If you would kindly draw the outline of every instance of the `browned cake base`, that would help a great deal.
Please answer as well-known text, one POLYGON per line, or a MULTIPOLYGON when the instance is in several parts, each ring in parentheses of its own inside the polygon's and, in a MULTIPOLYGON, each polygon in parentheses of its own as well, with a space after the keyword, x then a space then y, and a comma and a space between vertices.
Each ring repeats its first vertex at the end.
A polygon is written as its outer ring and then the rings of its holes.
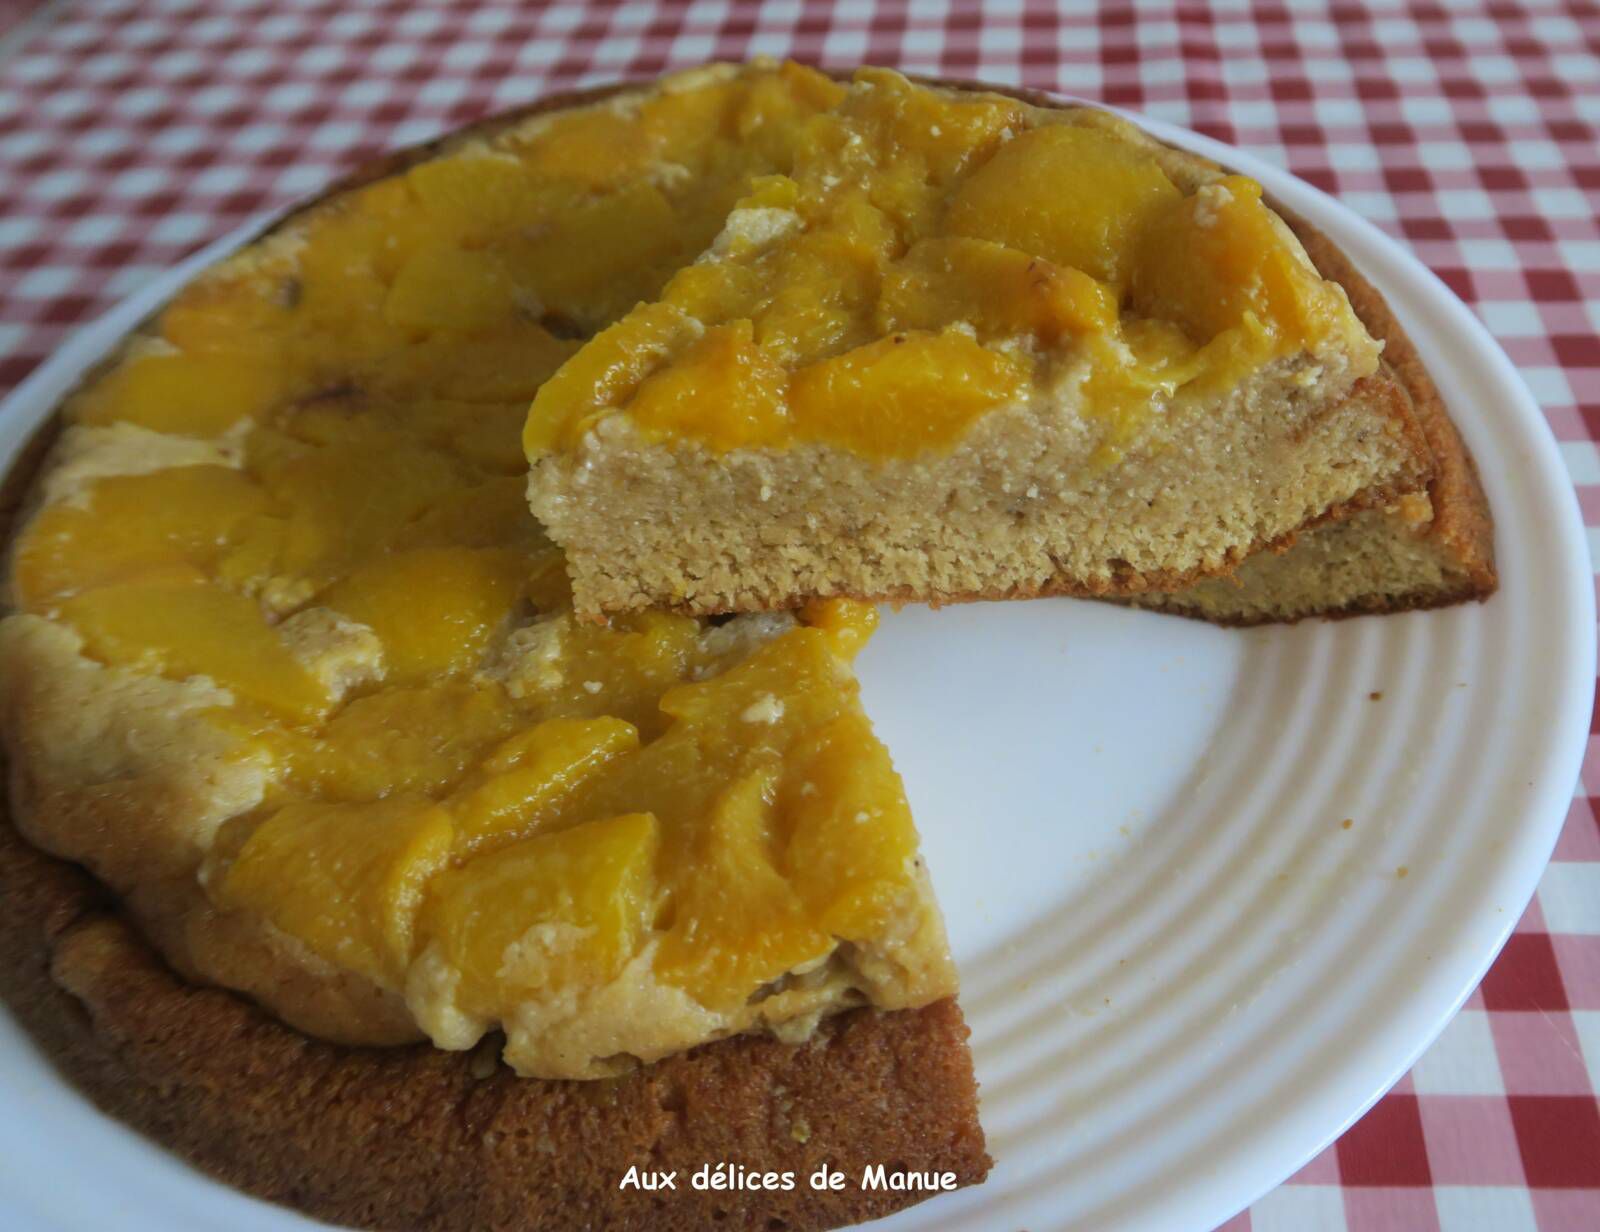
POLYGON ((954 1173, 959 1184, 980 1182, 988 1171, 964 1022, 954 1000, 889 1015, 860 1010, 829 1022, 803 1047, 745 1036, 709 1045, 618 1079, 586 1083, 518 1079, 489 1049, 458 1055, 423 1046, 359 1050, 312 1041, 231 993, 191 986, 167 969, 82 870, 34 850, 0 815, 0 992, 43 1048, 100 1105, 223 1181, 325 1219, 366 1227, 416 1230, 573 1229, 829 1228, 887 1214, 929 1195, 860 1188, 865 1167, 954 1173), (796 1173, 791 1192, 695 1191, 689 1175, 704 1163, 796 1173), (634 1167, 678 1173, 675 1190, 662 1194, 618 1187, 634 1167), (813 1192, 805 1178, 826 1162, 849 1178, 840 1192, 813 1192))

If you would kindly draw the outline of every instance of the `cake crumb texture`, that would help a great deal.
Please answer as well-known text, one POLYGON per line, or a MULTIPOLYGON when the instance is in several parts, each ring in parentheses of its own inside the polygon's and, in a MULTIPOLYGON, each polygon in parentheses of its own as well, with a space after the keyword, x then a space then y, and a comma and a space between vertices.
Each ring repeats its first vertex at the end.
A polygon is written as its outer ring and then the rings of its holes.
POLYGON ((1346 521, 1310 529, 1285 551, 1260 553, 1244 563, 1231 578, 1206 579, 1171 594, 1151 593, 1136 598, 1138 604, 1225 624, 1254 624, 1298 620, 1310 616, 1344 616, 1432 608, 1489 597, 1497 587, 1492 515, 1474 461, 1411 340, 1379 292, 1332 242, 1307 222, 1280 209, 1321 273, 1344 286, 1356 313, 1384 347, 1385 367, 1407 398, 1433 459, 1433 477, 1425 491, 1359 514, 1346 521))

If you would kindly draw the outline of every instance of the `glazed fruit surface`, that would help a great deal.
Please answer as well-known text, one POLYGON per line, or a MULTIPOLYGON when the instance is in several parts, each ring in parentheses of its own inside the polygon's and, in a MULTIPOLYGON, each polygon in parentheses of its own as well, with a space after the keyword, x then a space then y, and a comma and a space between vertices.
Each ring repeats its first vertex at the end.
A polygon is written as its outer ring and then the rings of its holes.
POLYGON ((878 460, 952 448, 985 413, 1037 399, 1071 403, 1104 428, 1108 461, 1159 408, 1185 398, 1207 399, 1276 359, 1297 353, 1354 320, 1342 295, 1319 278, 1262 202, 1259 185, 1236 175, 1179 188, 1155 144, 1095 111, 1039 109, 1010 98, 922 87, 889 70, 862 69, 848 86, 792 67, 783 74, 794 100, 752 123, 761 138, 756 170, 708 252, 586 345, 538 394, 523 439, 530 458, 576 448, 599 421, 620 413, 650 440, 682 440, 719 452, 820 442, 878 460))
MULTIPOLYGON (((876 622, 872 609, 842 601, 721 626, 660 612, 587 624, 573 619, 562 559, 527 510, 520 436, 531 400, 548 381, 639 389, 640 414, 668 424, 709 385, 754 426, 765 422, 761 388, 779 353, 758 344, 749 318, 702 331, 684 367, 644 379, 640 348, 655 296, 687 294, 691 265, 741 199, 788 190, 772 178, 840 89, 810 70, 762 65, 533 121, 332 198, 191 284, 119 361, 67 404, 68 453, 16 542, 9 583, 17 610, 70 628, 90 660, 144 676, 212 682, 221 698, 204 717, 263 778, 258 802, 205 833, 193 871, 210 911, 246 920, 315 975, 367 982, 448 1048, 505 1029, 508 1059, 525 1073, 591 1077, 738 1029, 806 1030, 819 1013, 865 1000, 888 1007, 930 1003, 955 986, 900 780, 862 713, 848 664, 876 622)), ((1014 381, 1012 367, 964 336, 929 328, 909 350, 875 363, 841 351, 809 396, 822 409, 920 365, 945 365, 976 401, 1014 381)), ((786 318, 796 348, 830 326, 797 309, 786 318)))

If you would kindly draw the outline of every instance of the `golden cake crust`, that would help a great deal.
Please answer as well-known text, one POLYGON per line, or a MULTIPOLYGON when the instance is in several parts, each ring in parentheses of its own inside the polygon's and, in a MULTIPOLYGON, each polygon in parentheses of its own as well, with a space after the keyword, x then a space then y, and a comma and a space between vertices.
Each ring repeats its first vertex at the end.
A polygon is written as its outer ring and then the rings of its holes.
MULTIPOLYGON (((1452 555, 1465 578, 1456 591, 1441 595, 1424 606, 1437 606, 1490 596, 1499 584, 1494 559, 1493 520, 1473 457, 1461 437, 1412 341, 1380 292, 1356 268, 1340 248, 1308 222, 1278 206, 1274 207, 1296 233, 1320 272, 1344 287, 1355 312, 1373 335, 1385 344, 1384 361, 1410 397, 1411 407, 1433 457, 1434 477, 1427 490, 1435 513, 1428 534, 1452 555)), ((1380 609, 1394 611, 1425 605, 1401 602, 1380 609)))

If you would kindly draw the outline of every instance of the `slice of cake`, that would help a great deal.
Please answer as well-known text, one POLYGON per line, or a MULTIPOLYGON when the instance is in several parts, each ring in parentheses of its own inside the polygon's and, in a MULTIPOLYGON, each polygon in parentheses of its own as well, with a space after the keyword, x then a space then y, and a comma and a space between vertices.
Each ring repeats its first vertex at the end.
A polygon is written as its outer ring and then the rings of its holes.
POLYGON ((1286 550, 1257 553, 1229 577, 1206 579, 1173 593, 1150 592, 1132 599, 1136 604, 1228 624, 1248 624, 1437 607, 1490 596, 1496 587, 1492 520, 1474 463, 1414 347, 1378 291, 1357 272, 1339 249, 1303 220, 1288 215, 1288 220, 1321 273, 1344 287, 1358 316, 1384 347, 1384 368, 1406 392, 1434 459, 1434 476, 1426 490, 1302 533, 1286 550))
POLYGON ((1221 572, 1308 525, 1416 492, 1430 476, 1430 455, 1403 388, 1380 368, 1381 347, 1249 181, 1152 141, 1130 125, 1093 109, 1043 106, 1000 95, 914 84, 890 71, 864 70, 779 141, 785 156, 734 207, 715 242, 651 299, 590 340, 538 393, 525 431, 532 508, 567 553, 578 611, 587 615, 660 606, 700 613, 779 609, 820 595, 937 602, 1053 593, 1124 595, 1221 572))

